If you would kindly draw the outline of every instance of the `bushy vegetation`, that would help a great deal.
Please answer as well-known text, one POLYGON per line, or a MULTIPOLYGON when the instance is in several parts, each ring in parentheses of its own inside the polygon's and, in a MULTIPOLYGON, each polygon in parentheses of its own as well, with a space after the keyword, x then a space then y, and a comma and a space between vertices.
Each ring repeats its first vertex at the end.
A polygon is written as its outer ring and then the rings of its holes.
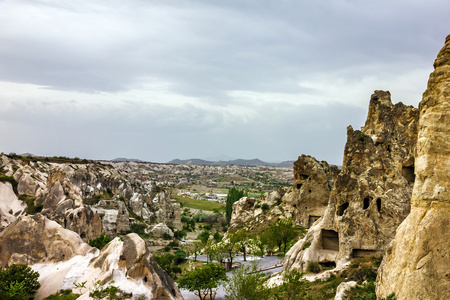
POLYGON ((239 300, 243 299, 250 300, 257 300, 266 299, 266 298, 270 292, 269 288, 264 284, 265 278, 265 273, 257 271, 258 267, 256 263, 252 263, 252 264, 238 268, 234 269, 232 273, 232 276, 225 287, 226 299, 233 300, 239 300))
POLYGON ((21 300, 26 299, 34 299, 34 296, 41 284, 38 281, 39 273, 34 271, 26 265, 22 264, 14 264, 4 269, 0 269, 0 300, 7 299, 21 300))
POLYGON ((180 274, 182 271, 179 265, 186 260, 186 252, 182 250, 178 250, 173 255, 172 253, 154 254, 154 256, 159 266, 166 271, 166 273, 174 279, 177 277, 177 274, 180 274))
POLYGON ((209 263, 197 268, 185 275, 181 277, 178 281, 179 287, 187 289, 192 292, 197 291, 200 299, 209 299, 210 296, 212 300, 213 289, 217 288, 220 283, 227 280, 226 272, 224 268, 217 264, 213 263, 209 263), (201 293, 206 290, 205 294, 201 293))
POLYGON ((103 233, 101 235, 96 238, 92 239, 90 239, 88 244, 92 247, 98 248, 100 250, 107 244, 112 240, 109 236, 103 233))
POLYGON ((14 192, 17 196, 18 192, 17 188, 18 184, 17 181, 11 176, 7 176, 3 173, 0 173, 0 182, 9 182, 12 186, 14 192))
POLYGON ((315 273, 319 273, 321 270, 320 264, 319 263, 314 261, 310 261, 307 266, 307 271, 310 272, 315 273))
POLYGON ((55 293, 44 298, 44 300, 74 300, 81 296, 78 294, 73 293, 71 289, 67 289, 65 290, 61 290, 56 293, 55 293))
POLYGON ((33 215, 42 211, 43 207, 43 206, 44 205, 40 204, 35 205, 36 196, 30 196, 23 194, 22 194, 17 198, 25 202, 27 206, 27 214, 31 214, 33 215))

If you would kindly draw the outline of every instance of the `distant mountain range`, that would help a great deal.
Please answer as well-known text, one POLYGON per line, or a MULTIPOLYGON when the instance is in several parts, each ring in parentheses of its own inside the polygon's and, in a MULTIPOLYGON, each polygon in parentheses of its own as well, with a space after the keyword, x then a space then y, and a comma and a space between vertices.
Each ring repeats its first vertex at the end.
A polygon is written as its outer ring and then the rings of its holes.
POLYGON ((116 162, 145 162, 141 160, 140 159, 126 158, 125 158, 116 158, 111 161, 116 162))
POLYGON ((185 159, 187 160, 174 159, 167 163, 170 164, 176 164, 199 165, 227 165, 250 166, 263 166, 274 167, 293 168, 294 161, 286 161, 279 163, 270 163, 262 161, 259 159, 253 159, 247 160, 243 159, 239 159, 224 161, 211 161, 199 159, 185 159))

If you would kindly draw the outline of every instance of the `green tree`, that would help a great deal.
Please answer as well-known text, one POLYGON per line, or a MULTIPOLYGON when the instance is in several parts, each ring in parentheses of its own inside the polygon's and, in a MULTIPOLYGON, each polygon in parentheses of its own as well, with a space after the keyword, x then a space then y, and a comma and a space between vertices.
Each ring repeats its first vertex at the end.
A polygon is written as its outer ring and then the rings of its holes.
POLYGON ((197 239, 201 241, 204 244, 206 244, 210 236, 210 232, 209 232, 205 230, 204 231, 200 233, 197 237, 197 239))
POLYGON ((210 296, 212 300, 213 289, 217 288, 220 283, 227 280, 226 272, 224 268, 217 264, 213 263, 209 263, 199 267, 198 267, 178 280, 179 287, 187 289, 192 292, 197 291, 198 295, 201 300, 205 299, 210 296))
POLYGON ((22 264, 14 264, 4 269, 0 269, 0 300, 4 300, 8 299, 15 300, 29 299, 33 299, 35 294, 41 285, 38 281, 39 273, 34 271, 26 265, 22 264))
POLYGON ((298 236, 299 230, 293 225, 293 221, 290 219, 280 219, 276 222, 271 224, 269 228, 270 238, 279 248, 281 251, 281 246, 284 245, 283 249, 283 253, 285 254, 288 243, 298 236))
POLYGON ((92 247, 95 247, 99 249, 100 250, 107 244, 112 240, 109 236, 103 233, 101 235, 96 238, 92 239, 90 239, 88 244, 92 247))
POLYGON ((277 287, 272 290, 273 297, 277 300, 291 300, 304 299, 306 295, 306 291, 308 284, 306 280, 302 278, 304 273, 300 273, 297 269, 294 269, 290 272, 285 272, 283 279, 283 283, 277 287))
POLYGON ((237 201, 243 197, 248 195, 247 194, 244 190, 235 189, 237 188, 233 187, 228 191, 226 202, 226 218, 228 225, 230 221, 232 213, 232 205, 237 201))
POLYGON ((269 290, 264 284, 265 278, 265 274, 262 272, 257 270, 257 266, 256 262, 251 264, 243 267, 237 268, 232 271, 233 275, 229 280, 227 285, 224 287, 226 294, 226 299, 231 300, 255 300, 268 299, 269 290))

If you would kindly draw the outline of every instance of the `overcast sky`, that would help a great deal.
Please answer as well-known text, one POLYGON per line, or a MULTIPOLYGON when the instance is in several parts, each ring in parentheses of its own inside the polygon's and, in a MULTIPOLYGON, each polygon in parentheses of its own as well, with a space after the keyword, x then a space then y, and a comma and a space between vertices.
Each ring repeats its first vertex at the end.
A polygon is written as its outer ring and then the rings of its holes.
POLYGON ((378 89, 391 91, 392 101, 417 106, 421 99, 435 58, 450 31, 450 1, 392 1, 267 1, 263 0, 191 1, 110 0, 106 1, 0 0, 0 152, 32 153, 47 156, 58 155, 93 159, 134 158, 157 162, 166 162, 175 158, 214 158, 220 155, 245 159, 258 158, 268 161, 296 160, 299 155, 308 154, 335 164, 341 164, 348 125, 358 130, 365 122, 371 93, 378 89))

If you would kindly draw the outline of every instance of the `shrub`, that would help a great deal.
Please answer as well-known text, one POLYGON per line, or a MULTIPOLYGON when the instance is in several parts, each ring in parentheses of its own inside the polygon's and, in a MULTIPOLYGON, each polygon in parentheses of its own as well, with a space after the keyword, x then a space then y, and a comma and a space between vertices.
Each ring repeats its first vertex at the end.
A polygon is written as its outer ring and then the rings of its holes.
POLYGON ((174 232, 174 238, 181 239, 188 234, 186 232, 185 230, 178 231, 178 230, 174 232))
POLYGON ((310 261, 307 266, 307 271, 310 272, 315 273, 319 273, 321 270, 320 264, 319 263, 314 261, 310 261))
POLYGON ((34 271, 26 265, 22 264, 14 264, 4 269, 0 269, 0 291, 1 299, 16 299, 20 300, 25 299, 33 299, 35 294, 41 285, 38 281, 39 273, 34 271))
POLYGON ((37 213, 41 212, 43 208, 43 204, 39 204, 35 205, 35 203, 36 197, 32 196, 24 195, 26 194, 22 194, 17 198, 25 202, 27 206, 27 213, 32 215, 37 213))
POLYGON ((112 240, 109 236, 102 233, 101 235, 96 238, 89 240, 89 242, 88 244, 92 247, 98 248, 100 250, 107 244, 112 240))
POLYGON ((44 300, 74 300, 81 296, 79 295, 81 294, 74 294, 71 289, 67 289, 65 290, 61 290, 56 293, 55 293, 44 298, 44 300))
POLYGON ((185 261, 187 255, 185 251, 181 250, 177 250, 176 252, 175 250, 174 256, 175 254, 174 263, 178 265, 179 264, 180 264, 185 261))
POLYGON ((164 232, 162 236, 164 240, 169 240, 173 238, 168 234, 168 233, 164 232))
POLYGON ((269 209, 269 205, 267 203, 263 203, 261 206, 261 207, 263 211, 267 211, 269 209))

